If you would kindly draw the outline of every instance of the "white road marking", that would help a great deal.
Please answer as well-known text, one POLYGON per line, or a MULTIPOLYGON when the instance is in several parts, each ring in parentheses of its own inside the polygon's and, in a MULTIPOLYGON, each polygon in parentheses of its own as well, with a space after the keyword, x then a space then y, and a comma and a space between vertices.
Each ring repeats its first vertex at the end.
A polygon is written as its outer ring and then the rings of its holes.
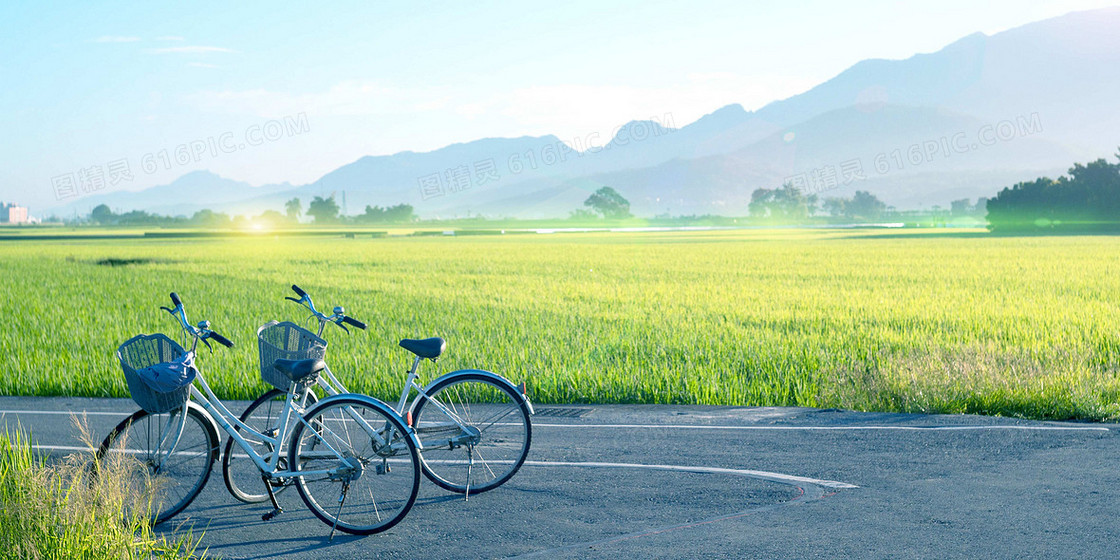
MULTIPOLYGON (((697 466, 600 462, 544 461, 526 460, 523 465, 538 467, 567 467, 633 469, 642 469, 712 474, 725 474, 742 476, 787 484, 808 484, 837 489, 855 489, 859 486, 843 482, 819 479, 758 470, 697 466)), ((91 447, 73 446, 31 445, 36 451, 59 451, 92 452, 97 450, 91 447)), ((449 462, 447 461, 432 461, 436 462, 449 462)))
POLYGON ((811 484, 828 488, 843 489, 854 489, 859 487, 855 485, 843 482, 818 479, 765 471, 697 466, 666 465, 662 464, 643 464, 600 462, 535 461, 526 460, 524 464, 528 466, 549 467, 580 467, 603 468, 638 469, 660 470, 712 474, 723 474, 736 475, 788 484, 811 484))
POLYGON ((1037 426, 1003 425, 943 426, 780 426, 694 425, 672 424, 550 424, 533 422, 532 427, 567 428, 626 429, 671 429, 711 430, 786 431, 900 431, 973 431, 996 430, 1039 431, 1082 431, 1109 432, 1112 428, 1091 426, 1037 426))
POLYGON ((77 416, 85 415, 92 416, 113 416, 122 418, 136 411, 135 409, 130 411, 118 412, 92 411, 56 411, 34 410, 0 410, 0 416, 11 414, 14 415, 24 414, 43 415, 64 415, 68 416, 72 415, 77 416))
POLYGON ((98 450, 92 447, 76 446, 61 446, 43 445, 33 444, 31 446, 33 450, 40 451, 62 451, 85 452, 95 452, 98 450))
MULTIPOLYGON (((585 424, 541 423, 533 422, 533 427, 553 428, 606 429, 661 429, 714 430, 771 431, 976 431, 995 430, 1028 431, 1109 432, 1112 428, 1101 426, 1010 425, 921 426, 892 426, 870 425, 840 426, 787 426, 664 424, 585 424)), ((6 410, 0 410, 0 417, 7 415, 67 415, 112 416, 122 418, 134 411, 117 412, 91 411, 6 410)))

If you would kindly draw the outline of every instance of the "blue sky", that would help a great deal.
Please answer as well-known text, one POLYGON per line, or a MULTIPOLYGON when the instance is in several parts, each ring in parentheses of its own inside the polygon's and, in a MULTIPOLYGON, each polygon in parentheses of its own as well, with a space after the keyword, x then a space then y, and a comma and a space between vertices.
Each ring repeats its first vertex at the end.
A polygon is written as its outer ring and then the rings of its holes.
POLYGON ((15 200, 39 209, 58 204, 54 178, 125 159, 133 177, 107 188, 132 190, 169 182, 191 170, 204 169, 254 184, 288 181, 301 185, 364 155, 426 150, 483 137, 555 134, 565 140, 597 133, 604 137, 627 120, 669 115, 678 127, 732 102, 751 109, 801 92, 865 58, 901 58, 932 51, 974 31, 991 33, 1076 10, 1111 5, 1112 1, 950 0, 917 3, 796 1, 759 3, 706 0, 683 1, 562 2, 326 2, 309 9, 263 2, 156 5, 118 2, 4 3, 0 12, 0 200, 15 200), (259 143, 245 141, 249 130, 283 118, 306 124, 294 134, 259 143), (177 146, 210 143, 224 135, 230 150, 201 149, 182 162, 174 160, 177 146))

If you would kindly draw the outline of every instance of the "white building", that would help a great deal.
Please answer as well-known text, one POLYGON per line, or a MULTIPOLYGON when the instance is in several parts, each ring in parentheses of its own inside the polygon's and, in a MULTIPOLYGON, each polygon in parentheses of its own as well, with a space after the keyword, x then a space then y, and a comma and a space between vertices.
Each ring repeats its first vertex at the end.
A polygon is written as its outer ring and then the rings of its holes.
POLYGON ((29 223, 29 216, 27 208, 12 204, 0 203, 0 223, 19 224, 29 223))

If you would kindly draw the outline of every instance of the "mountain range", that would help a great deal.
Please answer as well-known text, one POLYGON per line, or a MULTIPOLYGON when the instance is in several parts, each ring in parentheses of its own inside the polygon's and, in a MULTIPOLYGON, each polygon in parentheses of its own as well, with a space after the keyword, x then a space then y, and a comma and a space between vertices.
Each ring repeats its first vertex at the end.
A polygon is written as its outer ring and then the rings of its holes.
POLYGON ((897 208, 946 207, 951 200, 994 195, 1001 187, 1042 175, 1059 176, 1074 162, 1113 156, 1120 139, 1120 7, 1066 14, 991 35, 971 34, 935 52, 898 60, 865 59, 813 89, 750 112, 730 104, 682 127, 666 118, 627 123, 602 145, 569 146, 555 136, 480 139, 423 153, 409 152, 363 157, 304 185, 277 184, 256 187, 202 171, 191 172, 169 184, 135 192, 119 192, 83 198, 53 211, 63 216, 103 203, 119 211, 137 209, 172 215, 188 215, 204 207, 240 215, 282 209, 284 200, 336 194, 353 215, 367 205, 412 204, 422 217, 500 216, 523 217, 563 217, 601 185, 610 185, 629 199, 636 215, 746 214, 752 191, 788 182, 821 196, 850 196, 856 189, 870 191, 897 208))

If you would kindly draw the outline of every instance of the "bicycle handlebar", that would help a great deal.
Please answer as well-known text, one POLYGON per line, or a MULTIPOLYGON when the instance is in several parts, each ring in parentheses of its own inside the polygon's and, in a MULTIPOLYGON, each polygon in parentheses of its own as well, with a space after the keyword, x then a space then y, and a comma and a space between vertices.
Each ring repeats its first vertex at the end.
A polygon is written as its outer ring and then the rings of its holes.
POLYGON ((368 328, 366 324, 344 314, 344 309, 340 307, 335 307, 333 315, 327 315, 317 310, 312 299, 306 291, 302 289, 297 285, 293 284, 291 288, 300 298, 298 299, 287 296, 286 299, 307 307, 320 322, 320 336, 324 323, 330 322, 349 332, 344 325, 349 325, 364 330, 368 328))
POLYGON ((175 306, 173 310, 165 307, 161 307, 179 320, 182 329, 198 340, 203 340, 212 339, 228 348, 234 347, 234 343, 229 339, 222 335, 210 329, 208 320, 200 322, 198 326, 191 325, 187 319, 184 307, 181 299, 176 292, 172 292, 169 297, 175 306))
POLYGON ((208 338, 212 339, 228 348, 234 347, 234 343, 227 338, 214 331, 209 331, 208 338))

